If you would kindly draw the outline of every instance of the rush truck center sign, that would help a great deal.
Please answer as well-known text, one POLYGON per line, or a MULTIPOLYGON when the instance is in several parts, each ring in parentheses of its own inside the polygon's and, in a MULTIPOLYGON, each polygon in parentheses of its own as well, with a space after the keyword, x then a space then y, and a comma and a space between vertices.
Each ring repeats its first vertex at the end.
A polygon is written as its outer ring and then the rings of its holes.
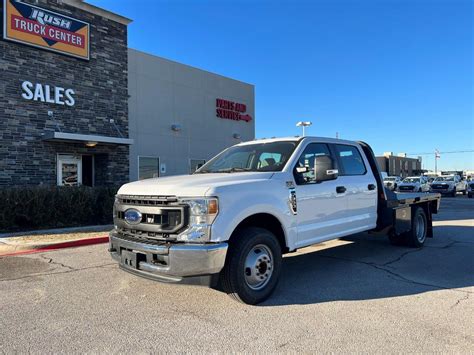
POLYGON ((252 120, 252 117, 246 113, 247 109, 246 105, 244 104, 222 99, 216 98, 216 115, 218 118, 225 119, 248 122, 252 120))
POLYGON ((83 59, 89 60, 90 25, 85 22, 16 0, 4 0, 4 39, 13 41, 83 59))

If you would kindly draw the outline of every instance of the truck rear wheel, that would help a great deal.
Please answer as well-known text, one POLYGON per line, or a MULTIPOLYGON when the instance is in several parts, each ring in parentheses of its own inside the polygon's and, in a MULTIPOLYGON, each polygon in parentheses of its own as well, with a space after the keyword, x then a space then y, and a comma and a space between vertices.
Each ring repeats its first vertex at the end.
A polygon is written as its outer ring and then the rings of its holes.
POLYGON ((281 268, 282 256, 280 244, 275 236, 270 232, 261 228, 250 227, 238 231, 234 237, 230 245, 225 266, 221 273, 221 284, 224 291, 237 300, 249 304, 257 304, 267 299, 273 292, 277 284, 281 268))
POLYGON ((411 230, 409 231, 398 235, 393 232, 389 233, 389 238, 390 242, 394 245, 401 246, 409 246, 417 248, 421 248, 425 243, 428 231, 428 222, 426 214, 423 208, 417 207, 412 211, 411 230))

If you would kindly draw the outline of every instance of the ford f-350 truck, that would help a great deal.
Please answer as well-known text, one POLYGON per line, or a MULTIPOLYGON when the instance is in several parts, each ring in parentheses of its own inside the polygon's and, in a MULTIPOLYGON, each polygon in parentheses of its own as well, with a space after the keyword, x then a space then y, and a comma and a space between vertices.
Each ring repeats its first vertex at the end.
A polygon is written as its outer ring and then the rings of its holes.
POLYGON ((238 300, 250 304, 256 304, 268 298, 276 287, 282 266, 282 255, 310 245, 366 231, 387 235, 393 244, 422 247, 427 237, 433 237, 432 214, 439 212, 440 194, 412 193, 397 194, 385 188, 372 150, 367 143, 317 137, 292 137, 288 138, 256 140, 235 145, 223 151, 191 175, 156 178, 125 184, 119 189, 114 206, 114 229, 110 234, 109 251, 122 269, 137 275, 165 282, 182 282, 212 285, 217 283, 226 292, 238 300))

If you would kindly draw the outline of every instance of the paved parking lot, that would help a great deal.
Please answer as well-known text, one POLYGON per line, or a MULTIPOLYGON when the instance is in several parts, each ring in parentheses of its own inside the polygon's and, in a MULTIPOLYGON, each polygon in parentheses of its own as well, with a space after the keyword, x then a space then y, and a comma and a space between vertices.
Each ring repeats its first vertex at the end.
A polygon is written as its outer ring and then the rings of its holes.
POLYGON ((474 352, 474 200, 460 195, 456 198, 442 198, 442 211, 436 218, 434 239, 428 240, 424 249, 418 250, 391 246, 386 239, 363 234, 301 250, 286 257, 280 285, 271 299, 259 306, 249 306, 237 303, 219 291, 202 287, 163 284, 136 277, 122 271, 109 258, 105 244, 25 256, 0 258, 0 343, 2 352, 55 352, 246 351, 270 352, 304 351, 347 352, 351 351, 390 352, 474 352))

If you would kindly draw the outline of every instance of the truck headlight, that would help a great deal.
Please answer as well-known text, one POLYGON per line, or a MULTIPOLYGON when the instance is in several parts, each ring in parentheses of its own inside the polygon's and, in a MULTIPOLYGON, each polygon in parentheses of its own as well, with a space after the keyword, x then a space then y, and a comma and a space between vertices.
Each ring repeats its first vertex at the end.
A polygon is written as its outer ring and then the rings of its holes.
POLYGON ((184 198, 179 200, 180 203, 187 204, 189 207, 189 225, 185 232, 179 234, 176 240, 190 242, 205 242, 210 240, 211 234, 211 227, 218 213, 218 198, 184 198))

